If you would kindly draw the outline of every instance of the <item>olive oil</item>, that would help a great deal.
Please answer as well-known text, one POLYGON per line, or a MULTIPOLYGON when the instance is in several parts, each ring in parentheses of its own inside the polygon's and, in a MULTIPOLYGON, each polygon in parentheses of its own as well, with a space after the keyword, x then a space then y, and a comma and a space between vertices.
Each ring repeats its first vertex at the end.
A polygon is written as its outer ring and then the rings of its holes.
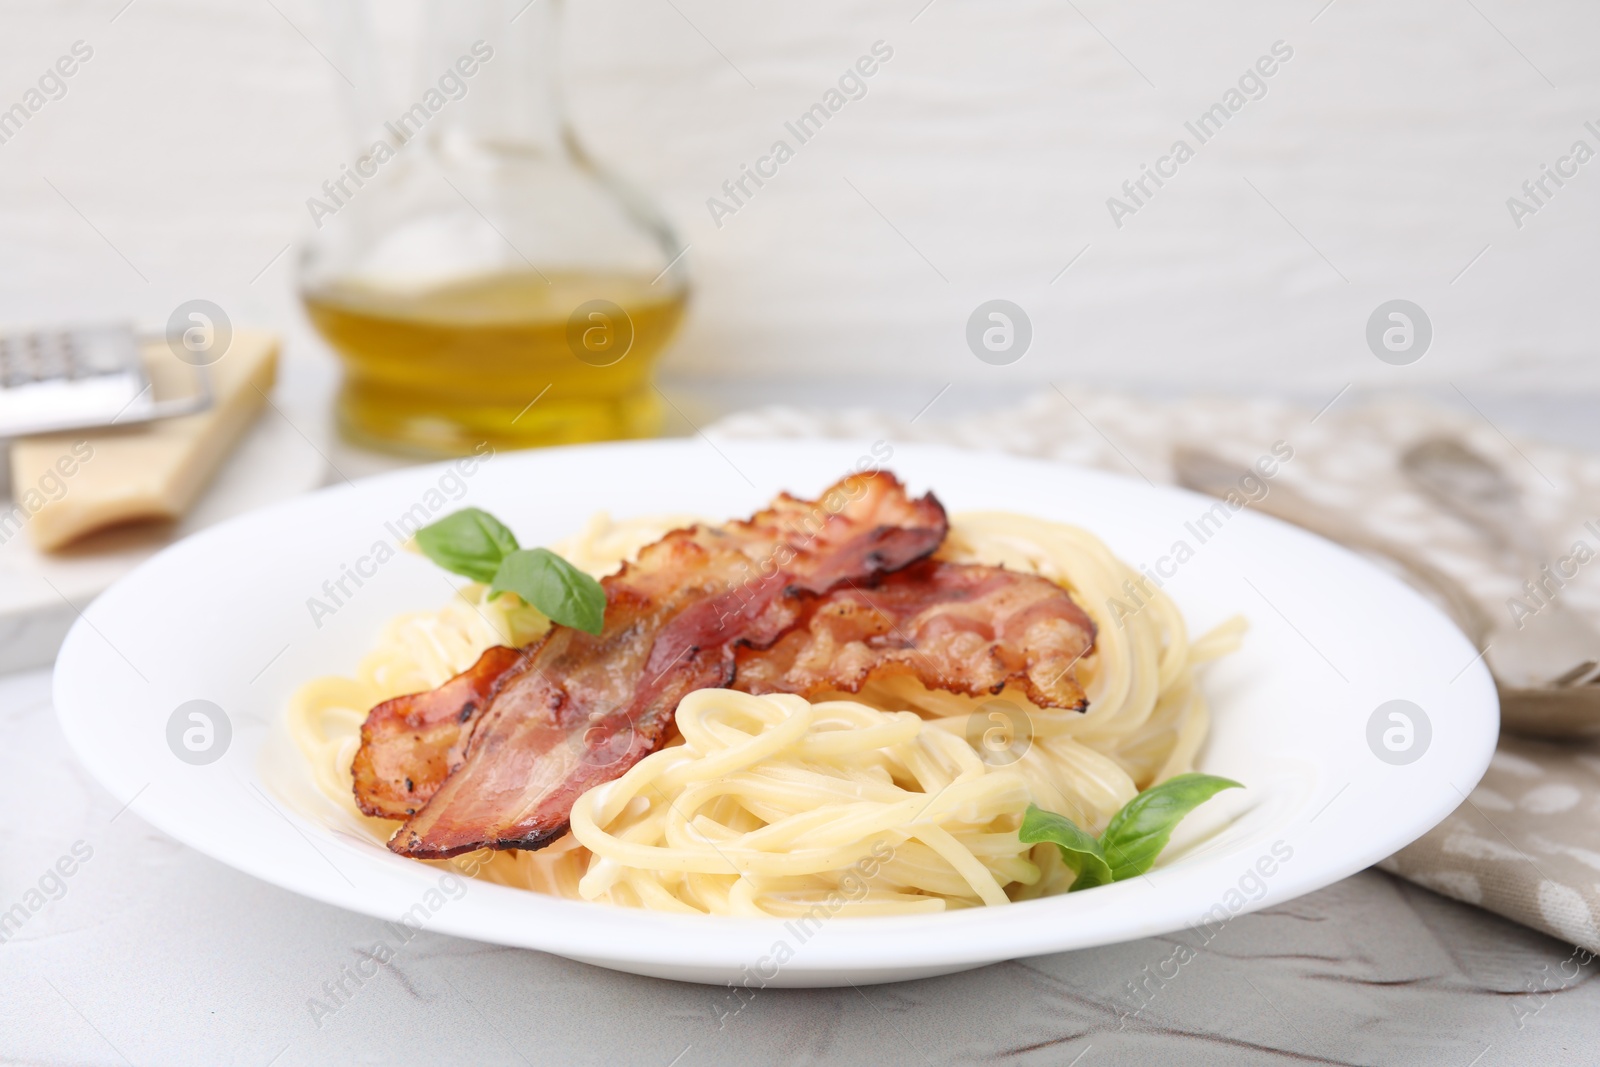
POLYGON ((654 435, 660 427, 661 402, 651 383, 654 363, 682 318, 688 292, 675 276, 659 280, 624 274, 527 272, 483 276, 428 289, 404 291, 341 282, 302 294, 316 328, 343 357, 345 376, 336 411, 342 433, 358 443, 430 456, 467 455, 485 441, 498 450, 654 435))

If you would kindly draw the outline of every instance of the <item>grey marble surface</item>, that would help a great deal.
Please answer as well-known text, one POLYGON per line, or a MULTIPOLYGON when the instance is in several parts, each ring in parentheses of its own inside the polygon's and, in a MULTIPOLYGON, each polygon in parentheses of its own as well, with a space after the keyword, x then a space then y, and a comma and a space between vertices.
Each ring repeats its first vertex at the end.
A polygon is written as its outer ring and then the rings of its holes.
POLYGON ((907 1064, 1393 1064, 1458 1066, 1591 1063, 1600 1035, 1600 988, 1591 981, 1600 963, 1579 965, 1570 946, 1371 870, 1281 907, 1237 919, 1201 947, 1191 934, 1012 962, 953 976, 887 986, 801 991, 765 990, 743 1003, 726 990, 617 974, 543 954, 424 933, 359 985, 347 976, 380 933, 378 921, 293 896, 211 861, 153 830, 90 779, 67 749, 50 704, 47 672, 0 677, 0 808, 13 814, 0 825, 0 908, 8 909, 68 855, 73 874, 49 883, 52 898, 0 946, 0 1063, 57 1065, 421 1063, 491 1065, 907 1064), (315 1015, 307 1004, 342 979, 346 990, 336 1011, 315 1015))

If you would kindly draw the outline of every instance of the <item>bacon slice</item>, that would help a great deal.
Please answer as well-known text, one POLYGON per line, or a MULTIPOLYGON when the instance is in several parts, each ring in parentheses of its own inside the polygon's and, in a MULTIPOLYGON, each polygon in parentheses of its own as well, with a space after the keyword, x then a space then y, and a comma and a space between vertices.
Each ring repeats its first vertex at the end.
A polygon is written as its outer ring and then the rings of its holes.
POLYGON ((680 698, 693 690, 726 685, 733 680, 736 648, 768 646, 796 623, 806 602, 844 582, 868 582, 933 553, 945 536, 948 519, 932 494, 912 500, 892 474, 880 473, 847 476, 813 503, 785 495, 748 521, 674 531, 641 552, 637 561, 601 581, 608 597, 604 629, 596 636, 557 625, 502 676, 466 747, 465 759, 388 843, 392 851, 417 858, 440 859, 483 847, 537 849, 565 834, 572 801, 592 787, 616 778, 664 741, 680 698))
POLYGON ((768 649, 739 649, 734 688, 757 694, 780 692, 810 696, 832 690, 856 693, 869 678, 889 673, 911 674, 927 688, 979 696, 998 693, 1009 684, 1017 683, 1036 706, 1083 710, 1088 702, 1077 675, 1077 663, 1094 647, 1096 626, 1064 589, 1047 579, 994 567, 924 560, 884 577, 875 587, 844 586, 810 603, 797 626, 768 649))
POLYGON ((475 723, 499 678, 518 662, 519 650, 497 645, 485 651, 473 666, 434 690, 394 698, 372 708, 361 730, 361 743, 352 765, 356 803, 366 815, 398 819, 407 818, 424 804, 451 773, 460 766, 475 723))

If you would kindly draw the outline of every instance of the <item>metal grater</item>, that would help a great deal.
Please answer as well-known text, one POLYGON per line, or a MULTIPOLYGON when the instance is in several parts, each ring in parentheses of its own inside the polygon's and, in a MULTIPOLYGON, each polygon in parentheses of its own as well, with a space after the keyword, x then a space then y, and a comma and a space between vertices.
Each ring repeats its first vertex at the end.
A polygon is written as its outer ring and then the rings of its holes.
POLYGON ((0 440, 32 434, 138 424, 152 420, 204 411, 213 403, 209 379, 204 367, 194 367, 198 387, 194 396, 168 400, 157 400, 141 352, 141 339, 130 324, 111 324, 0 335, 0 440))

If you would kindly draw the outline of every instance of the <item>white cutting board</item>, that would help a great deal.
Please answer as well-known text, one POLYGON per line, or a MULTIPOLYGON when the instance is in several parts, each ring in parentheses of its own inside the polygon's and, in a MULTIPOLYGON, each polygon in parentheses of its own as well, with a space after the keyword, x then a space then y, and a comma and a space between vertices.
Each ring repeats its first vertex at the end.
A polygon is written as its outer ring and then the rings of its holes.
MULTIPOLYGON (((49 664, 79 610, 125 573, 166 545, 198 529, 267 504, 318 487, 327 479, 329 450, 328 383, 315 369, 280 361, 279 380, 270 399, 231 456, 226 459, 191 511, 177 523, 139 526, 107 531, 57 553, 38 553, 26 530, 0 546, 0 674, 49 664)), ((4 507, 10 507, 8 486, 0 494, 4 507)), ((0 479, 4 478, 8 463, 0 463, 0 479)))

